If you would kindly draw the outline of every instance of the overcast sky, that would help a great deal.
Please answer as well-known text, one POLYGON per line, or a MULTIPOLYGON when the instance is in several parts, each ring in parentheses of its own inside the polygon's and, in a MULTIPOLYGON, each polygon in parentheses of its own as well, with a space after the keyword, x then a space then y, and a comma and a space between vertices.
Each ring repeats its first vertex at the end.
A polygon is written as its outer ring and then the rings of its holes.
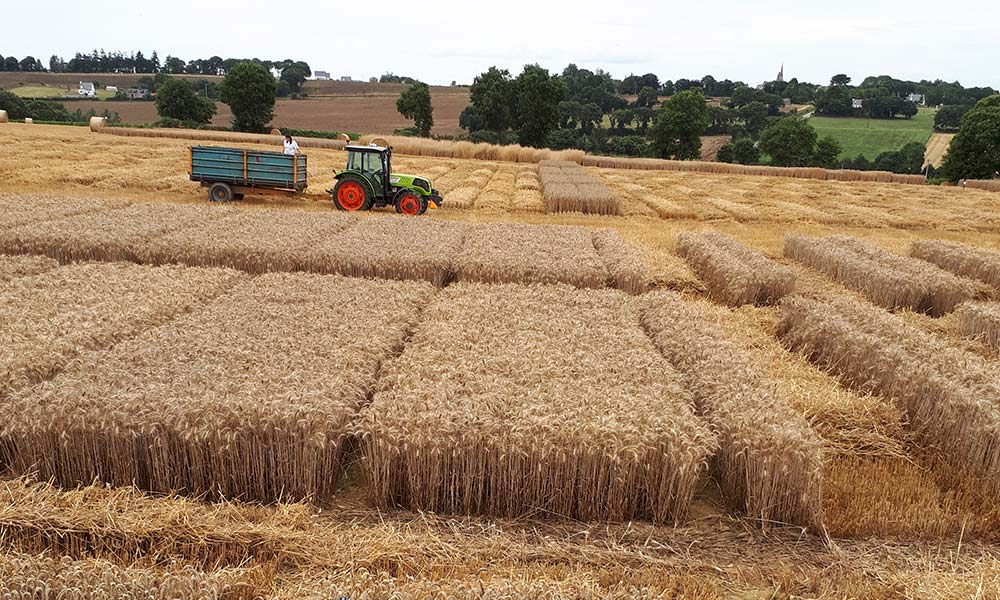
POLYGON ((7 11, 0 38, 0 55, 34 56, 46 63, 53 52, 68 60, 74 52, 95 49, 158 52, 162 61, 169 53, 186 60, 212 56, 305 59, 313 68, 362 80, 390 71, 437 84, 466 83, 493 64, 517 73, 525 63, 536 63, 558 72, 571 61, 581 67, 607 70, 617 77, 652 72, 662 79, 699 78, 706 74, 753 84, 773 79, 784 62, 786 77, 825 84, 833 74, 845 72, 859 82, 866 75, 888 74, 905 79, 944 79, 1000 89, 1000 3, 996 0, 907 1, 771 2, 724 0, 705 2, 507 0, 484 2, 404 1, 394 0, 259 2, 252 0, 178 0, 150 2, 111 0, 88 4, 67 0, 48 0, 36 15, 24 4, 20 16, 7 11))

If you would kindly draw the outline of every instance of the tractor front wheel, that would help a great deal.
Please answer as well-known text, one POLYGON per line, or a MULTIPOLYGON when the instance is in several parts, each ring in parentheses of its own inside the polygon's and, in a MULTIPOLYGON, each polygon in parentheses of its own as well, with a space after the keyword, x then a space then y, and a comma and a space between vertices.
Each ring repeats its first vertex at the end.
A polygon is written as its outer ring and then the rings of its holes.
POLYGON ((351 211, 370 210, 372 203, 372 199, 368 193, 365 185, 359 180, 355 178, 347 177, 337 182, 332 194, 334 203, 337 209, 344 211, 351 211))
POLYGON ((417 216, 426 212, 428 206, 426 198, 418 195, 415 193, 405 191, 396 196, 395 205, 396 212, 410 216, 417 216))

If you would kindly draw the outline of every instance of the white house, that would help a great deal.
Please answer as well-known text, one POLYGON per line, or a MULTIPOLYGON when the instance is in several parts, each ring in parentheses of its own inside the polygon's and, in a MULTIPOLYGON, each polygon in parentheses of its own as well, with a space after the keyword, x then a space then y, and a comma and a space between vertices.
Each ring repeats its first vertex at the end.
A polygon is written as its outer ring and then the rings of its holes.
POLYGON ((863 107, 863 99, 852 98, 852 108, 855 109, 859 109, 863 107))
POLYGON ((113 93, 117 93, 118 89, 117 86, 116 86, 109 85, 105 88, 107 92, 113 93))
POLYGON ((916 104, 923 105, 925 101, 924 95, 916 93, 911 93, 907 96, 907 100, 916 104))
POLYGON ((80 81, 78 89, 78 95, 82 97, 95 97, 96 93, 95 86, 93 82, 86 82, 80 81))

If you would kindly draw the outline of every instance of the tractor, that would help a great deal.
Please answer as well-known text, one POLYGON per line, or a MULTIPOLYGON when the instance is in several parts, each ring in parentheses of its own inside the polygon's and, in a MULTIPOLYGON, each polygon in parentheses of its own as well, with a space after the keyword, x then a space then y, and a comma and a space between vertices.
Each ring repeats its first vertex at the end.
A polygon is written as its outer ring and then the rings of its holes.
POLYGON ((438 208, 444 199, 432 186, 429 179, 417 176, 391 173, 392 148, 373 144, 369 146, 348 145, 345 149, 348 153, 346 169, 334 175, 337 182, 332 190, 327 190, 338 210, 351 211, 369 210, 374 207, 394 206, 396 212, 412 216, 423 214, 431 206, 438 208))

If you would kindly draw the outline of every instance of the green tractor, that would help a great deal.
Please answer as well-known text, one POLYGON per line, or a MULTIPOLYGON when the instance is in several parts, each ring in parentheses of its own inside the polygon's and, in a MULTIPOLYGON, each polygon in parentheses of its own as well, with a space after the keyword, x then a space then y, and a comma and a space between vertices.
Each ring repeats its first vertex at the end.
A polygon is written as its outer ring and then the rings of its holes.
POLYGON ((346 149, 348 153, 346 170, 334 175, 337 182, 333 190, 328 190, 338 210, 351 211, 368 210, 372 208, 393 205, 398 213, 414 216, 423 214, 429 206, 439 207, 443 199, 436 189, 432 189, 430 179, 409 175, 391 173, 391 148, 374 145, 368 146, 347 145, 346 149))

